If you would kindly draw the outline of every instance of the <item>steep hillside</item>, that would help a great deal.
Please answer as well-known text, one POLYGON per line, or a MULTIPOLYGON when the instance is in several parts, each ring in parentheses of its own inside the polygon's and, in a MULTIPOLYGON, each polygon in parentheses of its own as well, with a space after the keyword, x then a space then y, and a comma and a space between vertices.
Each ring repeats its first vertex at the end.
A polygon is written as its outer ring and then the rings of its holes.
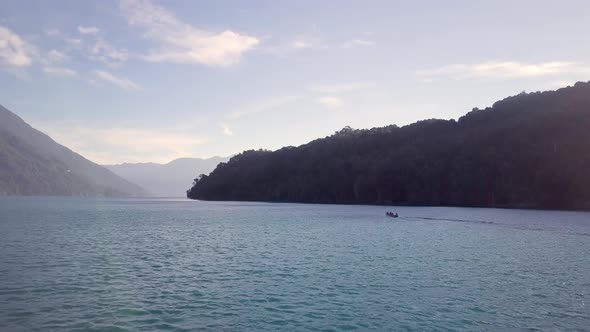
POLYGON ((142 188, 119 177, 107 169, 92 162, 54 141, 48 136, 33 128, 16 115, 0 105, 0 195, 54 195, 77 196, 145 196, 146 192, 142 188))

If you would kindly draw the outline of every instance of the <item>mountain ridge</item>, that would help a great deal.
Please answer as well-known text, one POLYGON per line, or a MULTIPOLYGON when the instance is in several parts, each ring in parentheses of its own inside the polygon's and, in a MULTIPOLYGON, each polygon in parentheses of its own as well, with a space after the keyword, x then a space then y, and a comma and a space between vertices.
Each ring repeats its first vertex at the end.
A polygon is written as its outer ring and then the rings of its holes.
POLYGON ((150 162, 144 163, 125 163, 103 166, 133 183, 137 183, 146 189, 152 196, 161 197, 186 197, 186 192, 190 187, 190 181, 193 180, 196 173, 208 173, 214 169, 218 163, 229 160, 228 158, 215 156, 210 158, 194 158, 186 157, 175 159, 164 164, 150 162))
POLYGON ((103 167, 94 163, 68 148, 56 142, 49 136, 31 126, 17 115, 0 104, 0 195, 43 195, 136 197, 145 196, 146 192, 138 186, 120 177, 103 167))

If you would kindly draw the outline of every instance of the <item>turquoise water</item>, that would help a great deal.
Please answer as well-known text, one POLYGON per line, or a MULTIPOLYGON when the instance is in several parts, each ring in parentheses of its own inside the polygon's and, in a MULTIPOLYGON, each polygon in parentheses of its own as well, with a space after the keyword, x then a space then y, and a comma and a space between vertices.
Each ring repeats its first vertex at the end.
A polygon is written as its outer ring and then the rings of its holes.
POLYGON ((64 198, 0 198, 0 331, 165 331, 378 330, 442 330, 588 330, 590 323, 590 213, 456 208, 396 208, 401 218, 386 218, 384 207, 246 203, 216 203, 179 200, 107 200, 64 198))

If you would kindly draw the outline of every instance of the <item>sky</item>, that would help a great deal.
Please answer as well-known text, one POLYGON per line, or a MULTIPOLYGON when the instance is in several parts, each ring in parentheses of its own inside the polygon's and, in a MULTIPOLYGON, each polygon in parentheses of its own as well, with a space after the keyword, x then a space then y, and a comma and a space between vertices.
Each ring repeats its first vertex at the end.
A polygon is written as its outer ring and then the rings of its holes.
POLYGON ((180 157, 230 156, 247 149, 276 149, 286 146, 296 146, 334 133, 344 127, 365 128, 407 124, 427 118, 457 119, 475 107, 484 108, 505 97, 525 91, 552 90, 590 79, 590 1, 513 1, 369 1, 227 1, 157 0, 51 1, 5 0, 0 1, 0 104, 14 112, 36 128, 89 159, 102 164, 130 162, 167 162, 180 157))

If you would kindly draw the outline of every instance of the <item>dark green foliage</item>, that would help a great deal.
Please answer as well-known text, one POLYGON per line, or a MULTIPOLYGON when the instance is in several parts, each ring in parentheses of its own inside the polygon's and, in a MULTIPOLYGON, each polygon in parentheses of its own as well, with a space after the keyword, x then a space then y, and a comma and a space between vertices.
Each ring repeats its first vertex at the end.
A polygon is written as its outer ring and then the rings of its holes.
POLYGON ((328 137, 297 147, 288 147, 275 151, 246 151, 219 165, 210 175, 199 177, 187 194, 188 198, 208 200, 228 200, 327 203, 346 203, 540 208, 561 209, 590 209, 590 83, 578 83, 574 86, 549 92, 523 93, 497 102, 490 108, 473 110, 458 120, 427 120, 403 127, 391 126, 366 130, 354 130, 348 127, 328 137))

